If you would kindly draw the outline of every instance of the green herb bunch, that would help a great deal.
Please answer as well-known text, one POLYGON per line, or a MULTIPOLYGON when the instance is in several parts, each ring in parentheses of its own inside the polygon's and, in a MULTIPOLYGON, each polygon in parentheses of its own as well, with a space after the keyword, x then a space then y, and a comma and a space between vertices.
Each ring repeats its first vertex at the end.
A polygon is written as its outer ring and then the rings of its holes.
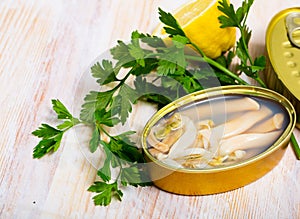
POLYGON ((89 143, 90 152, 95 152, 100 146, 105 154, 105 160, 102 167, 100 167, 97 173, 99 180, 89 187, 88 190, 97 194, 93 197, 95 205, 109 205, 113 197, 121 201, 123 194, 120 187, 129 185, 136 186, 145 186, 151 184, 143 165, 145 161, 140 148, 130 137, 136 132, 132 130, 116 135, 111 135, 108 129, 116 126, 125 124, 132 110, 132 106, 139 101, 146 101, 154 103, 161 107, 186 94, 217 85, 211 82, 217 78, 219 85, 230 85, 234 84, 247 85, 245 81, 239 77, 242 72, 257 81, 261 86, 266 87, 259 76, 259 72, 264 70, 266 62, 264 55, 253 60, 249 53, 248 49, 251 33, 246 25, 246 20, 253 0, 245 0, 236 11, 232 4, 228 4, 226 0, 220 0, 218 9, 224 13, 219 19, 222 28, 235 27, 240 30, 240 37, 234 49, 214 60, 208 57, 187 37, 179 24, 171 14, 159 9, 159 17, 172 43, 167 46, 161 38, 133 31, 129 44, 119 40, 117 45, 110 50, 112 60, 105 59, 94 64, 91 68, 91 73, 101 88, 105 85, 108 89, 104 91, 90 91, 84 99, 79 118, 75 118, 59 100, 52 100, 53 109, 57 115, 57 119, 62 123, 54 127, 43 123, 33 134, 41 139, 33 151, 33 158, 40 158, 47 154, 57 151, 65 132, 76 125, 83 124, 92 127, 92 136, 89 143), (229 66, 236 55, 240 60, 236 72, 229 71, 229 66), (194 53, 186 53, 186 46, 193 48, 194 53), (117 177, 112 177, 112 171, 118 171, 117 177))

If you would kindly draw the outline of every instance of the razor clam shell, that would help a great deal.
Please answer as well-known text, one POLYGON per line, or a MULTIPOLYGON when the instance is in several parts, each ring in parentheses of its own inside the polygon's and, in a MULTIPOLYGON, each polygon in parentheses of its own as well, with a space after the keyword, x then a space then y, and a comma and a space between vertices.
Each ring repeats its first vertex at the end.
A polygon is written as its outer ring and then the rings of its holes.
POLYGON ((178 141, 174 143, 169 152, 168 157, 173 158, 175 158, 181 155, 184 151, 187 148, 195 141, 197 134, 197 129, 195 125, 191 119, 185 116, 182 116, 182 121, 185 127, 185 131, 178 141))

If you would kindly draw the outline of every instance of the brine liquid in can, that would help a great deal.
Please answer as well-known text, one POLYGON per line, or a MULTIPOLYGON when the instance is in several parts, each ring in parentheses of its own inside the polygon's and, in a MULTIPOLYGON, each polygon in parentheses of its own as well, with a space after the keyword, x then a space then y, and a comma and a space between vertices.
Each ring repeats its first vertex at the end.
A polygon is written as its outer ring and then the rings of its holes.
POLYGON ((258 97, 234 94, 215 97, 208 100, 196 101, 180 107, 163 116, 160 120, 151 127, 150 132, 147 138, 149 153, 160 161, 175 168, 192 169, 207 169, 221 167, 235 164, 260 154, 276 142, 290 122, 287 111, 277 102, 267 98, 258 97))

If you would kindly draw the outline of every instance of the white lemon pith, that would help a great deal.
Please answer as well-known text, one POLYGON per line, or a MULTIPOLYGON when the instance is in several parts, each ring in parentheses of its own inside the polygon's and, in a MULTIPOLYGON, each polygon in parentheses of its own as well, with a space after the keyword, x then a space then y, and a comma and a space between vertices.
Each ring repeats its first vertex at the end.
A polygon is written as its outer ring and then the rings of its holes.
MULTIPOLYGON (((236 32, 235 28, 220 28, 220 23, 218 17, 223 14, 217 9, 218 4, 218 0, 197 0, 186 4, 182 6, 172 14, 176 19, 189 39, 203 51, 205 55, 211 58, 216 58, 222 54, 222 52, 228 51, 232 47, 234 46, 236 39, 236 32)), ((163 37, 166 35, 161 25, 154 32, 155 35, 159 35, 163 37)))

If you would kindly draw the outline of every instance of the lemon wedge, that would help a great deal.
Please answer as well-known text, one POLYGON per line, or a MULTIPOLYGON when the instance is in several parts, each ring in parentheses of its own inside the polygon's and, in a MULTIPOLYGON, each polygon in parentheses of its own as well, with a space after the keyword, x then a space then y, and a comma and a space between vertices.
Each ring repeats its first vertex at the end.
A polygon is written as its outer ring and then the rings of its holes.
MULTIPOLYGON (((172 13, 182 28, 188 38, 203 51, 205 55, 211 58, 216 58, 222 54, 220 53, 227 51, 234 46, 236 39, 236 32, 235 28, 220 28, 220 23, 218 17, 223 14, 223 13, 218 10, 218 0, 195 0, 187 3, 183 5, 173 13, 172 13)), ((165 32, 163 28, 163 23, 155 29, 154 34, 163 38, 167 38, 167 34, 165 32)))

